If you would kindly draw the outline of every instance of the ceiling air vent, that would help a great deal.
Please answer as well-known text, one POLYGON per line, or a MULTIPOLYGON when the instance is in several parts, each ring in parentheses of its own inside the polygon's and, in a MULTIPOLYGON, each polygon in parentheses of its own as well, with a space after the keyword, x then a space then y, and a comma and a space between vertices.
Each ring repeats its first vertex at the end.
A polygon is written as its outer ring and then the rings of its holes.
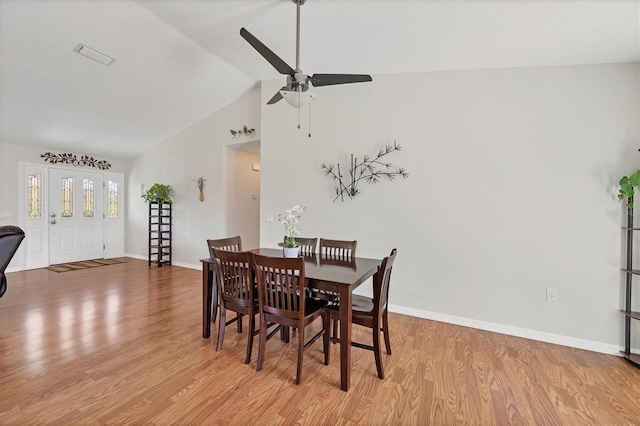
POLYGON ((108 56, 100 52, 82 44, 81 42, 74 48, 74 52, 78 53, 86 57, 101 63, 108 66, 114 61, 114 58, 108 56))

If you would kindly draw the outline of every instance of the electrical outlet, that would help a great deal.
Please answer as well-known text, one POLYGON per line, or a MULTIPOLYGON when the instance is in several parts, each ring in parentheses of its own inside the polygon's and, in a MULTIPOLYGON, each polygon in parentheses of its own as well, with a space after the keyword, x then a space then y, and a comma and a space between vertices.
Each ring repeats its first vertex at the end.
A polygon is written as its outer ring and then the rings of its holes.
POLYGON ((546 288, 546 299, 547 301, 556 302, 557 300, 557 289, 553 288, 546 288))

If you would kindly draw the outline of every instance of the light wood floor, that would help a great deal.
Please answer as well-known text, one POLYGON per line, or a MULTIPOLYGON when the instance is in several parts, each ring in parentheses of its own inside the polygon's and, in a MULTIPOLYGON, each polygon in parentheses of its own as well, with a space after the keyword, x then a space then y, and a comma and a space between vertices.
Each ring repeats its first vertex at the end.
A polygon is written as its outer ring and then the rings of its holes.
MULTIPOLYGON (((229 326, 222 352, 214 351, 215 330, 210 340, 201 338, 201 272, 173 266, 149 268, 146 262, 129 258, 126 263, 58 274, 44 269, 8 274, 9 289, 0 302, 0 425, 56 424, 61 425, 90 424, 310 424, 419 425, 480 424, 609 425, 640 424, 640 371, 620 358, 400 315, 390 314, 393 356, 384 356, 387 379, 378 380, 372 352, 353 348, 352 389, 346 393, 339 390, 338 346, 333 346, 331 365, 322 365, 321 340, 306 350, 301 386, 294 385, 296 341, 286 344, 275 338, 268 342, 264 370, 256 373, 257 340, 251 365, 243 365, 245 338, 229 326)), ((370 335, 354 326, 354 339, 366 342, 370 335)))

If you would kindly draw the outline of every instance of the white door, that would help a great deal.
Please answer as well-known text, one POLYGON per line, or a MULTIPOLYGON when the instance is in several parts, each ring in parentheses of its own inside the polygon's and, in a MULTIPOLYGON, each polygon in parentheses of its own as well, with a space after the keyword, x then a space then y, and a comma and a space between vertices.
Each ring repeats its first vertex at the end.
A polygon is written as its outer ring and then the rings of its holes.
POLYGON ((20 206, 20 222, 25 232, 25 239, 20 247, 24 257, 17 256, 13 259, 24 259, 24 269, 32 269, 48 266, 49 240, 47 203, 45 202, 48 197, 47 187, 48 181, 47 166, 20 163, 20 186, 21 190, 19 194, 20 206))
POLYGON ((104 258, 103 231, 104 227, 103 210, 103 173, 98 173, 82 170, 74 170, 49 168, 49 208, 50 264, 55 264, 100 258, 104 258))

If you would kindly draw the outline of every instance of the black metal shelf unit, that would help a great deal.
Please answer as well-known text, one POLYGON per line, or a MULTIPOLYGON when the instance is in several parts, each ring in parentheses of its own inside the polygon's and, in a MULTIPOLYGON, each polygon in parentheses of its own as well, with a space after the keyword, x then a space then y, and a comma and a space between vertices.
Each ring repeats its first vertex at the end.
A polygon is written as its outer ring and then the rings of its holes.
POLYGON ((171 246, 172 238, 172 204, 168 203, 152 202, 149 205, 149 211, 148 260, 149 267, 153 262, 160 267, 166 264, 171 265, 172 261, 172 250, 171 246))
MULTIPOLYGON (((631 352, 631 334, 633 321, 640 321, 640 312, 633 311, 632 302, 632 297, 633 275, 640 275, 640 270, 633 270, 633 241, 634 231, 640 230, 640 228, 634 228, 633 223, 633 207, 628 207, 627 210, 627 226, 622 228, 626 231, 626 268, 624 269, 625 277, 625 308, 621 310, 625 317, 625 325, 624 330, 625 344, 624 351, 622 351, 623 356, 630 362, 640 367, 640 354, 631 352)), ((633 206, 633 198, 629 198, 629 205, 633 206)))

